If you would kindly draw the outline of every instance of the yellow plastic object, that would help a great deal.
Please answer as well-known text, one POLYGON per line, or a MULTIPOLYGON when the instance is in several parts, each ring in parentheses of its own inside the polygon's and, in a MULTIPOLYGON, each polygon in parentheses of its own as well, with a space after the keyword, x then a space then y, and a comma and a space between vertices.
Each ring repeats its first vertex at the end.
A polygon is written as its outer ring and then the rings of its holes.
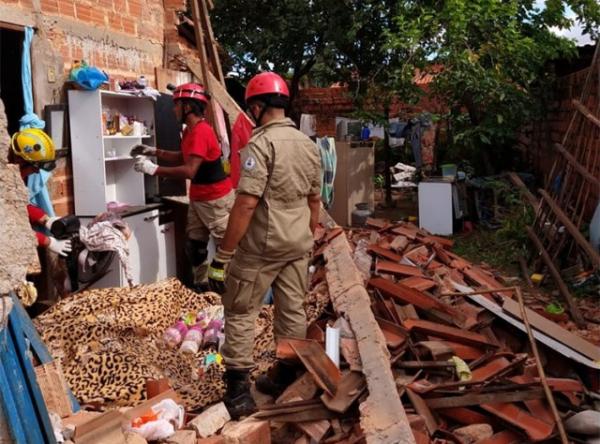
POLYGON ((413 223, 417 222, 417 217, 415 216, 409 216, 408 219, 409 222, 413 223))
POLYGON ((472 376, 471 371, 466 362, 457 356, 454 356, 448 360, 455 365, 456 371, 459 377, 460 381, 467 381, 471 380, 472 376))
POLYGON ((542 281, 544 277, 544 275, 543 274, 535 273, 530 276, 531 281, 538 286, 542 281))
POLYGON ((17 290, 17 294, 21 302, 24 306, 28 307, 34 304, 38 297, 38 293, 36 288, 33 283, 29 281, 25 281, 17 290))
POLYGON ((231 171, 231 165, 229 159, 223 159, 222 162, 223 167, 225 174, 230 175, 231 171))
POLYGON ((32 163, 41 162, 50 162, 55 160, 55 148, 52 139, 43 130, 35 128, 30 128, 15 133, 12 137, 11 142, 11 148, 16 155, 27 161, 32 163))

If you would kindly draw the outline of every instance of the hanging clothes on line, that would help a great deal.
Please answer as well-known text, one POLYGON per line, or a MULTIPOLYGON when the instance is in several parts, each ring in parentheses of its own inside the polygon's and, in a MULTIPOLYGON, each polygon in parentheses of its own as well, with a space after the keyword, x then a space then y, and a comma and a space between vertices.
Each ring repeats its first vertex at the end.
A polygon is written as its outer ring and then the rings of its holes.
POLYGON ((299 127, 300 131, 309 137, 316 137, 316 116, 311 114, 302 114, 300 119, 300 123, 299 127))
POLYGON ((331 137, 325 137, 323 138, 317 138, 317 145, 320 151, 321 163, 321 199, 326 209, 332 206, 334 198, 334 182, 336 173, 337 159, 335 143, 335 139, 331 137))

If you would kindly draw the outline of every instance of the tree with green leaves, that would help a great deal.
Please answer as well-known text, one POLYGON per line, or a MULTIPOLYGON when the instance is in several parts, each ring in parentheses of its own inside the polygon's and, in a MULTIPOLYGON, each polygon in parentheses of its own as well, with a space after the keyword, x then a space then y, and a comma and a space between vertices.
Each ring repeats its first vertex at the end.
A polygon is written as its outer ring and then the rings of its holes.
MULTIPOLYGON (((425 57, 434 65, 443 67, 441 73, 435 75, 433 90, 447 103, 449 110, 447 117, 452 131, 452 142, 458 156, 480 159, 486 173, 492 173, 514 143, 520 127, 540 114, 543 97, 550 87, 552 78, 549 61, 574 54, 574 43, 552 32, 551 27, 569 27, 573 22, 567 18, 566 8, 571 7, 587 31, 597 38, 600 27, 600 4, 593 0, 547 0, 545 9, 539 8, 533 0, 448 0, 420 2, 423 37, 421 44, 426 53, 425 57)), ((404 41, 404 35, 390 35, 390 45, 404 41)), ((403 22, 408 17, 401 11, 396 20, 403 22)))

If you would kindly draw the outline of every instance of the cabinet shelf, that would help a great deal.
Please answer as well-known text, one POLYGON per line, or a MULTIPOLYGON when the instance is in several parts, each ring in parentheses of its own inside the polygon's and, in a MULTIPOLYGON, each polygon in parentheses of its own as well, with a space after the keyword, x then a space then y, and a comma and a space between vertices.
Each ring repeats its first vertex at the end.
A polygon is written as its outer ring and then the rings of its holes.
POLYGON ((105 160, 106 162, 124 160, 134 160, 134 158, 130 156, 123 156, 121 157, 111 157, 105 158, 105 160))
POLYGON ((152 135, 136 136, 122 136, 114 135, 103 135, 103 138, 106 139, 147 139, 153 137, 152 135))

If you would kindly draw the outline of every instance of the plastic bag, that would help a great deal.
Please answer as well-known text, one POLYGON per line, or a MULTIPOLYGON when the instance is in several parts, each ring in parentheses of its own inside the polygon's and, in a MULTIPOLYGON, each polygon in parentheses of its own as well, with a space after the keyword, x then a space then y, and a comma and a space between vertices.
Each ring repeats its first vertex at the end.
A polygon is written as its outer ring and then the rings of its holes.
POLYGON ((87 65, 86 61, 82 61, 74 66, 71 70, 70 75, 70 80, 74 82, 83 89, 92 91, 98 89, 102 83, 107 82, 109 79, 108 75, 104 72, 95 67, 87 65))

